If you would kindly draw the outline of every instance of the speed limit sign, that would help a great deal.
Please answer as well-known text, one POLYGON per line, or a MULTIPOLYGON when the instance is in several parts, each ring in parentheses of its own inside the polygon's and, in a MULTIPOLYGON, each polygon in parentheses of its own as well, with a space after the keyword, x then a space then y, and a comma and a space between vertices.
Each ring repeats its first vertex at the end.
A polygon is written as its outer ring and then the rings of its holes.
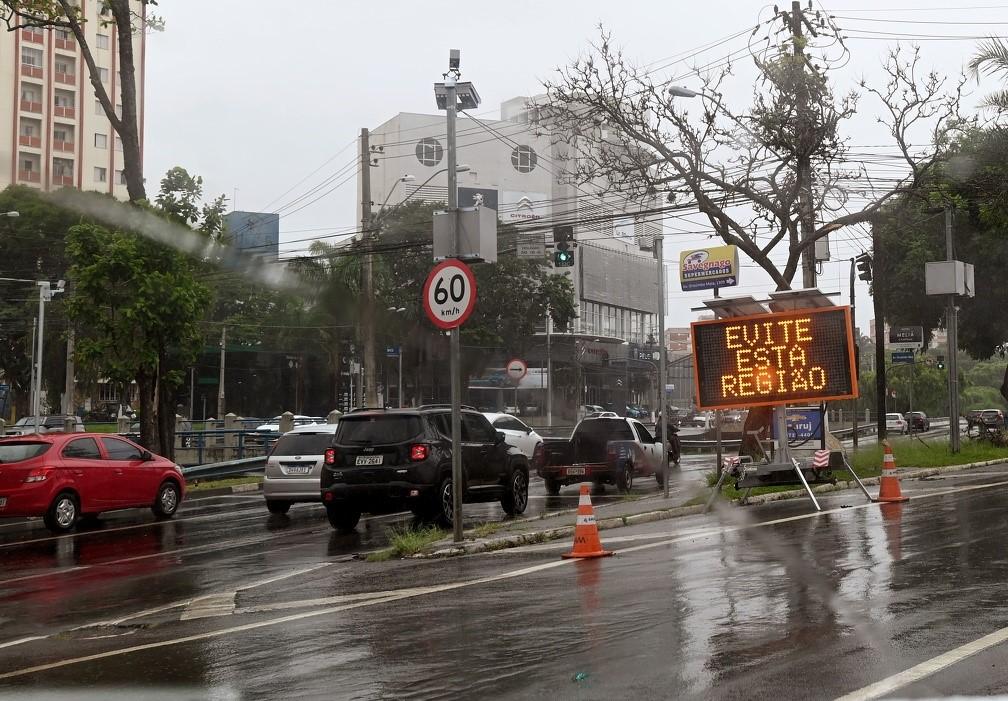
POLYGON ((462 325, 475 308, 477 294, 475 278, 470 268, 464 263, 455 259, 448 259, 435 266, 428 276, 423 289, 423 306, 428 317, 434 325, 442 329, 451 329, 462 325))

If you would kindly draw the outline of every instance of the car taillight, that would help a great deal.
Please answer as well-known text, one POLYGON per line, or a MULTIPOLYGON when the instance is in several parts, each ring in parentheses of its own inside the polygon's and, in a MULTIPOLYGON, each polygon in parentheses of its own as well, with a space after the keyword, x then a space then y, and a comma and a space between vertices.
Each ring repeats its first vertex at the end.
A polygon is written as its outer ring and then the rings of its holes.
POLYGON ((34 483, 41 482, 46 480, 50 471, 50 468, 38 468, 30 471, 23 481, 26 483, 34 483))
POLYGON ((544 447, 542 443, 537 443, 535 447, 533 452, 532 461, 534 465, 538 465, 544 462, 544 455, 545 451, 544 447))
POLYGON ((413 461, 421 461, 427 459, 429 452, 429 447, 425 444, 413 444, 410 449, 410 459, 413 461))
POLYGON ((332 465, 336 464, 337 452, 334 448, 329 448, 325 450, 324 457, 324 463, 327 465, 332 465))

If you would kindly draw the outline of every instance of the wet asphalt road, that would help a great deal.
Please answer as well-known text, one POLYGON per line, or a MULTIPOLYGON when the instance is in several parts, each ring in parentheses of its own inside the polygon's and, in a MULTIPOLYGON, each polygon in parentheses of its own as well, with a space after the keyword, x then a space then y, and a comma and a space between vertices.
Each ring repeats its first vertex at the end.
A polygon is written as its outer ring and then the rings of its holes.
POLYGON ((347 554, 379 547, 386 518, 373 520, 353 536, 335 536, 315 507, 299 507, 282 523, 263 514, 260 501, 241 498, 192 502, 174 523, 135 525, 136 515, 111 518, 103 529, 53 540, 40 531, 0 530, 0 693, 19 698, 36 689, 63 689, 71 699, 83 688, 101 687, 103 698, 134 698, 160 688, 169 698, 216 696, 223 698, 623 698, 836 698, 928 662, 937 673, 908 677, 887 692, 903 698, 1008 692, 1008 646, 997 640, 967 659, 938 657, 1008 626, 1008 469, 1000 466, 935 480, 904 482, 910 501, 901 505, 866 504, 853 492, 827 497, 820 515, 798 500, 605 531, 602 539, 617 555, 599 561, 560 561, 566 542, 463 558, 375 563, 356 561, 347 554))

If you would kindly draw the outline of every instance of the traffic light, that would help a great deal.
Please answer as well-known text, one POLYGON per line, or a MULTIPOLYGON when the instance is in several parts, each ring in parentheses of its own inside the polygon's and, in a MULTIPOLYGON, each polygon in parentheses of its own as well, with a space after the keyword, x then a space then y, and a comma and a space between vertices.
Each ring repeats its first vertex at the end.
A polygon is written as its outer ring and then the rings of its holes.
POLYGON ((869 254, 866 253, 859 256, 855 259, 858 272, 858 278, 864 281, 872 281, 872 260, 869 254))
POLYGON ((569 267, 574 265, 574 253, 571 248, 571 244, 573 240, 573 226, 554 226, 554 241, 555 245, 554 256, 554 267, 569 267))
POLYGON ((943 355, 939 355, 937 358, 937 368, 941 370, 945 369, 945 359, 943 355))

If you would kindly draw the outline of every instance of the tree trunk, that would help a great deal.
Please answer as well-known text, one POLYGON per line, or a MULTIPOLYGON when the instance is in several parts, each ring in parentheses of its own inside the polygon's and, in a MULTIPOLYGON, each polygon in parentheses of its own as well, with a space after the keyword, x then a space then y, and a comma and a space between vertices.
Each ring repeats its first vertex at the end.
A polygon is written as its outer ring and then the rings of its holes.
MULTIPOLYGON (((108 0, 117 27, 122 112, 119 133, 123 148, 123 169, 130 201, 137 201, 146 199, 143 174, 140 138, 140 127, 138 121, 135 59, 133 49, 133 24, 129 0, 108 0)), ((146 31, 142 24, 138 31, 146 31)), ((142 12, 146 13, 146 7, 142 6, 142 12)))
POLYGON ((142 446, 155 453, 161 454, 161 448, 157 426, 155 396, 156 378, 155 373, 143 371, 137 374, 138 389, 140 408, 140 442, 142 446))

